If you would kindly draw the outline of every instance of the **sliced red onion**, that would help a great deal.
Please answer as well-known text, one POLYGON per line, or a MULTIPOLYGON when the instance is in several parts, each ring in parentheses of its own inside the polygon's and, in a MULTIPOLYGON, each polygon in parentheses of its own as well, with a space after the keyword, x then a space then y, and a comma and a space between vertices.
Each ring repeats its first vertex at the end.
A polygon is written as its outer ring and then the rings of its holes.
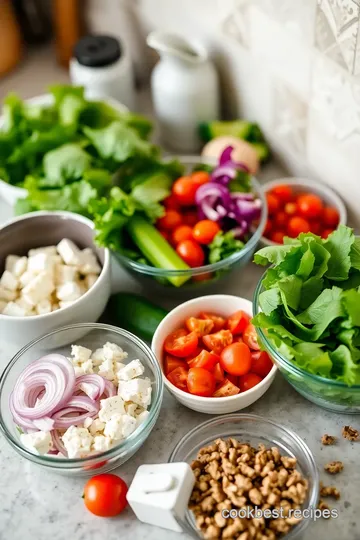
POLYGON ((54 427, 54 420, 49 417, 45 417, 40 419, 35 419, 32 421, 34 426, 35 427, 39 430, 42 431, 47 432, 51 431, 54 427))
POLYGON ((230 181, 236 178, 237 174, 237 170, 232 166, 227 165, 225 166, 226 165, 218 167, 212 172, 211 176, 211 180, 214 182, 220 182, 220 183, 225 185, 229 184, 230 181))
POLYGON ((80 385, 83 383, 85 383, 91 387, 91 395, 88 396, 94 401, 99 399, 104 392, 105 388, 105 379, 97 374, 86 374, 80 376, 76 378, 76 382, 74 392, 81 390, 80 385))
POLYGON ((248 167, 244 163, 235 161, 231 158, 234 148, 233 146, 229 146, 224 149, 224 150, 220 157, 219 162, 219 166, 230 166, 236 169, 241 169, 247 171, 245 172, 250 172, 248 167))
POLYGON ((103 380, 105 380, 105 384, 104 395, 108 397, 112 397, 116 395, 117 394, 117 390, 114 384, 110 381, 106 379, 103 380))
POLYGON ((51 433, 52 440, 54 448, 60 453, 66 457, 67 457, 67 452, 61 440, 61 437, 58 431, 57 430, 53 430, 51 433))
POLYGON ((66 429, 73 425, 83 423, 86 418, 96 416, 99 410, 100 406, 98 402, 95 402, 86 396, 73 396, 68 402, 66 407, 54 413, 52 417, 54 421, 54 428, 59 428, 66 429), (74 413, 80 413, 84 410, 83 414, 68 416, 67 415, 74 413))
POLYGON ((222 210, 220 215, 214 208, 220 205, 220 208, 230 209, 231 204, 231 198, 228 190, 225 186, 212 182, 210 182, 199 187, 196 193, 196 202, 202 214, 204 214, 206 218, 216 222, 224 216, 222 210))

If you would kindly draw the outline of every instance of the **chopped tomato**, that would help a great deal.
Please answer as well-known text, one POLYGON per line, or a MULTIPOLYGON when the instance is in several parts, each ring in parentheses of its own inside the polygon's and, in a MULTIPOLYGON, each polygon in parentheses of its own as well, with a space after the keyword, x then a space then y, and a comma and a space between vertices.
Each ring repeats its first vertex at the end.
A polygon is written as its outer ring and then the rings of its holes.
POLYGON ((234 385, 239 387, 238 381, 239 377, 234 375, 227 372, 226 373, 226 379, 230 381, 234 385))
POLYGON ((212 396, 215 390, 216 384, 214 375, 207 370, 203 368, 199 367, 195 367, 190 369, 188 373, 187 382, 188 389, 191 394, 193 394, 204 397, 208 397, 212 396))
POLYGON ((333 207, 324 207, 322 216, 322 220, 324 224, 328 227, 335 227, 338 225, 339 221, 339 213, 337 209, 333 207))
POLYGON ((285 214, 289 215, 287 216, 292 216, 296 214, 297 212, 297 206, 295 202, 290 202, 285 204, 284 209, 285 214))
POLYGON ((181 390, 185 391, 186 392, 188 391, 187 382, 188 370, 183 367, 177 367, 176 369, 171 372, 167 375, 168 380, 175 386, 181 390))
POLYGON ((164 346, 166 352, 174 356, 183 358, 188 356, 194 352, 198 344, 198 337, 195 332, 188 333, 184 328, 182 328, 175 331, 168 335, 165 341, 164 346))
POLYGON ((202 266, 205 260, 205 255, 201 247, 198 243, 193 240, 186 240, 179 243, 176 248, 176 251, 181 258, 192 268, 202 266))
POLYGON ((278 211, 280 207, 280 203, 278 198, 271 193, 267 193, 266 195, 267 203, 269 214, 274 214, 278 211))
POLYGON ((227 320, 227 327, 231 332, 234 335, 242 334, 248 324, 250 320, 250 316, 241 309, 230 316, 227 320))
POLYGON ((181 242, 182 242, 186 240, 191 240, 193 236, 192 235, 192 228, 188 225, 180 225, 174 229, 172 233, 171 239, 173 244, 176 246, 181 242))
POLYGON ((188 370, 188 365, 186 361, 182 359, 170 355, 166 355, 164 363, 164 369, 165 375, 167 375, 172 372, 172 371, 178 367, 183 367, 188 370))
POLYGON ((190 332, 194 332, 200 337, 201 337, 208 334, 213 330, 214 324, 212 320, 210 319, 200 319, 193 317, 189 317, 185 322, 186 327, 187 327, 190 332))
POLYGON ((182 218, 180 213, 176 210, 170 209, 168 209, 162 217, 158 219, 156 224, 159 229, 172 230, 179 226, 182 222, 182 218))
POLYGON ((183 223, 192 227, 197 223, 199 219, 196 211, 194 210, 186 210, 188 211, 184 211, 182 215, 183 221, 183 223))
POLYGON ((230 374, 237 376, 242 375, 250 371, 251 363, 251 355, 249 347, 244 343, 232 343, 222 350, 220 358, 220 363, 223 369, 230 374))
POLYGON ((210 174, 205 171, 195 171, 197 172, 192 173, 191 177, 193 181, 198 187, 209 182, 210 180, 210 174))
POLYGON ((329 235, 333 232, 335 231, 332 229, 326 229, 322 232, 321 236, 322 238, 327 239, 329 235))
POLYGON ((242 343, 244 342, 242 338, 242 336, 238 336, 240 335, 236 336, 233 336, 233 342, 237 342, 242 343))
POLYGON ((299 196, 297 200, 297 206, 300 214, 304 217, 309 219, 314 218, 320 217, 322 213, 323 209, 323 204, 321 198, 316 195, 311 193, 307 193, 299 196))
POLYGON ((233 339, 231 332, 228 330, 222 330, 212 334, 207 335, 202 338, 203 342, 208 349, 212 351, 216 354, 220 355, 221 352, 226 346, 231 344, 233 339))
POLYGON ((167 198, 163 200, 163 205, 164 205, 166 209, 170 209, 179 210, 179 204, 175 195, 174 194, 170 194, 167 198))
POLYGON ((271 370, 273 366, 272 361, 267 352, 263 351, 256 351, 251 354, 251 372, 256 374, 263 378, 267 376, 267 375, 271 370))
POLYGON ((263 235, 266 237, 268 237, 271 231, 272 227, 272 223, 270 219, 267 219, 263 235))
POLYGON ((274 242, 279 244, 283 244, 283 239, 285 235, 285 233, 281 231, 274 231, 270 236, 270 240, 274 242))
POLYGON ((241 391, 242 392, 249 390, 258 384, 262 379, 261 377, 253 373, 249 373, 239 377, 239 383, 241 391))
POLYGON ((313 234, 320 235, 322 229, 321 224, 319 221, 313 220, 314 221, 309 221, 310 226, 310 230, 313 234))
POLYGON ((213 330, 216 332, 223 329, 224 328, 226 323, 226 319, 222 317, 215 314, 206 312, 202 312, 199 316, 200 319, 210 319, 214 322, 214 326, 213 330))
POLYGON ((254 326, 250 323, 245 330, 242 337, 245 344, 251 349, 256 350, 260 350, 260 345, 259 347, 258 340, 256 330, 254 326))
POLYGON ((305 233, 310 232, 310 226, 309 222, 305 219, 299 216, 295 216, 291 218, 290 219, 288 223, 288 235, 295 238, 296 237, 301 233, 305 233))
POLYGON ((206 245, 211 243, 216 235, 221 231, 220 226, 216 222, 209 220, 201 220, 194 226, 193 231, 193 235, 194 239, 200 243, 206 245))
POLYGON ((209 352, 204 349, 200 354, 189 362, 189 365, 191 368, 196 367, 200 367, 212 372, 217 364, 219 363, 220 357, 212 352, 209 352))
POLYGON ((202 347, 197 346, 195 350, 187 357, 185 359, 188 364, 195 358, 200 354, 203 349, 202 347))
POLYGON ((225 380, 221 386, 214 392, 213 397, 227 397, 239 394, 240 393, 240 389, 230 381, 226 378, 225 380))
POLYGON ((222 383, 225 379, 225 376, 224 371, 221 366, 220 363, 217 363, 214 369, 214 376, 216 380, 217 384, 218 382, 222 383))
POLYGON ((195 195, 198 188, 199 187, 190 176, 183 176, 174 182, 172 189, 172 192, 175 196, 179 204, 183 206, 190 206, 195 204, 195 195))
POLYGON ((275 187, 270 192, 274 195, 284 204, 291 201, 293 195, 292 190, 290 186, 286 184, 282 184, 275 187))
POLYGON ((288 218, 287 214, 283 211, 279 211, 274 217, 274 222, 276 227, 280 229, 285 227, 286 223, 287 225, 288 218))
POLYGON ((193 275, 192 279, 194 282, 198 282, 209 281, 211 278, 212 280, 213 275, 211 272, 207 272, 196 275, 193 275))

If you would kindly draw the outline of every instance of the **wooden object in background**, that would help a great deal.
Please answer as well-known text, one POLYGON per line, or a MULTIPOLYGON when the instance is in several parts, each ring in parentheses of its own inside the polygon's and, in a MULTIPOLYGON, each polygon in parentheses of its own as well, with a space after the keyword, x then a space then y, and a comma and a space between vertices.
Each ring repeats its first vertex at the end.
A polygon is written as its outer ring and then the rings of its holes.
POLYGON ((22 45, 20 32, 12 5, 10 0, 1 0, 0 3, 0 77, 7 73, 17 65, 21 58, 21 53, 22 45))
POLYGON ((68 67, 70 59, 72 56, 73 49, 82 34, 82 28, 80 12, 80 0, 53 0, 53 15, 55 36, 56 50, 58 62, 65 67, 68 67))

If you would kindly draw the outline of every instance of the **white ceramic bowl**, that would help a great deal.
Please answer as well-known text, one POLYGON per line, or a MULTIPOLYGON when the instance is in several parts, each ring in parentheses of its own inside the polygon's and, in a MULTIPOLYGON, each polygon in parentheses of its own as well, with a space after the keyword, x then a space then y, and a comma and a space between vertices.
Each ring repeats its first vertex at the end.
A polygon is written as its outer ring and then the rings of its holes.
MULTIPOLYGON (((309 192, 317 195, 322 199, 325 204, 336 208, 339 213, 339 224, 347 224, 347 213, 346 208, 341 198, 330 188, 324 184, 316 181, 301 178, 287 177, 267 182, 262 186, 265 194, 274 188, 280 185, 286 184, 291 186, 295 193, 309 192)), ((268 239, 263 236, 261 240, 262 245, 271 246, 279 245, 268 239)))
MULTIPOLYGON (((28 192, 23 188, 22 188, 9 184, 3 180, 0 179, 0 195, 10 206, 14 206, 18 199, 26 198, 28 192)), ((50 94, 44 94, 30 99, 26 100, 26 104, 33 105, 47 106, 53 104, 53 96, 50 94)), ((128 108, 124 105, 117 101, 112 98, 107 98, 102 100, 112 107, 120 112, 127 112, 128 108)), ((3 124, 4 120, 3 116, 0 116, 0 131, 3 124)), ((87 99, 91 100, 90 98, 87 99)))
MULTIPOLYGON (((252 302, 246 299, 240 297, 229 295, 210 295, 193 299, 182 304, 171 311, 160 323, 153 337, 152 344, 152 349, 159 362, 163 371, 163 345, 167 335, 183 325, 185 319, 191 316, 195 316, 204 311, 212 312, 227 317, 238 310, 242 310, 253 316, 252 302)), ((275 376, 277 368, 275 364, 268 375, 257 385, 251 389, 234 396, 218 398, 197 396, 182 391, 172 384, 167 378, 163 372, 163 378, 165 386, 174 396, 178 401, 189 408, 199 412, 210 414, 223 414, 239 411, 249 406, 260 398, 267 390, 270 386, 275 376)))
POLYGON ((10 220, 0 230, 0 275, 3 274, 6 256, 10 254, 21 255, 26 255, 29 249, 52 245, 56 245, 62 238, 69 238, 80 248, 90 247, 95 252, 102 267, 101 273, 92 287, 82 296, 68 307, 62 308, 47 314, 24 317, 16 317, 0 314, 0 333, 1 339, 19 347, 23 346, 34 339, 62 326, 83 322, 96 322, 103 312, 110 296, 111 286, 110 253, 108 249, 101 249, 93 244, 94 227, 92 222, 86 218, 69 212, 35 212, 10 220))

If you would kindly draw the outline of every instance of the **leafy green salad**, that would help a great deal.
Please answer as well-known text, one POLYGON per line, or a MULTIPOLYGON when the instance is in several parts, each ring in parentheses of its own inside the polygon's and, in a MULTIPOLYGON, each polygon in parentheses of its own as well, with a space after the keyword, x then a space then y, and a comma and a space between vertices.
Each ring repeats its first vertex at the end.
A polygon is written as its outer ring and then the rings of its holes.
POLYGON ((309 372, 332 380, 341 381, 349 386, 360 384, 360 237, 356 237, 351 228, 341 225, 325 240, 311 233, 301 233, 297 239, 285 238, 284 245, 273 247, 265 247, 255 254, 255 263, 262 265, 273 264, 266 272, 262 281, 263 289, 259 296, 259 304, 261 311, 253 319, 254 325, 266 330, 268 339, 279 353, 299 367, 309 372))

